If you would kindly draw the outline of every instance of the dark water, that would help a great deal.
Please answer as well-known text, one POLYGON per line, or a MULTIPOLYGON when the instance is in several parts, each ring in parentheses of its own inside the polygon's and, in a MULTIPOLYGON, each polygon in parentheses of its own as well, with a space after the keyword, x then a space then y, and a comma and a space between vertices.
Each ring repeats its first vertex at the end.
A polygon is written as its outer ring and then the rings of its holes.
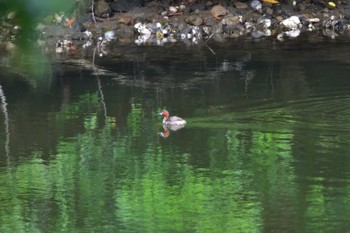
POLYGON ((20 51, 1 57, 0 171, 0 232, 274 232, 350 232, 350 75, 350 48, 347 40, 316 42, 303 40, 278 43, 269 41, 251 42, 235 41, 230 43, 201 45, 187 47, 182 44, 161 47, 112 46, 113 55, 101 58, 89 52, 82 55, 44 55, 36 50, 20 51), (164 130, 157 112, 164 108, 188 120, 187 126, 175 132, 164 130), (168 137, 160 137, 160 131, 168 137))

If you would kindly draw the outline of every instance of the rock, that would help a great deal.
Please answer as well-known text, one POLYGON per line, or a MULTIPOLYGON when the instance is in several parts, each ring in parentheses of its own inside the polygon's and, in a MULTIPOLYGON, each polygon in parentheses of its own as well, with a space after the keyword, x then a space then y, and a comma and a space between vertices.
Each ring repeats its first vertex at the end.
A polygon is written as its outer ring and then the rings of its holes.
POLYGON ((148 26, 142 23, 136 23, 134 26, 135 29, 142 35, 151 35, 151 29, 147 27, 148 26))
POLYGON ((6 18, 10 20, 14 19, 16 15, 16 11, 11 11, 7 14, 6 18))
POLYGON ((241 23, 242 23, 242 16, 238 15, 232 16, 234 15, 229 15, 225 17, 222 21, 223 24, 229 26, 235 26, 241 23))
POLYGON ((210 18, 206 18, 205 23, 205 25, 211 27, 217 24, 216 20, 211 17, 210 18))
POLYGON ((289 37, 291 38, 295 38, 299 36, 300 34, 300 30, 298 29, 293 29, 293 30, 285 32, 284 31, 284 35, 289 37))
MULTIPOLYGON (((108 41, 109 35, 104 32, 114 32, 118 40, 123 37, 127 41, 134 41, 135 35, 139 37, 141 41, 149 41, 146 43, 165 42, 174 38, 185 38, 188 43, 196 43, 202 39, 218 37, 222 38, 246 36, 257 39, 269 36, 272 34, 282 39, 297 37, 302 31, 317 31, 321 30, 328 36, 334 37, 345 30, 350 30, 350 8, 345 5, 344 0, 334 1, 336 8, 329 8, 329 0, 310 0, 306 1, 298 0, 281 1, 277 4, 270 4, 274 1, 264 0, 182 0, 94 0, 94 14, 88 13, 82 15, 87 19, 76 18, 76 22, 67 27, 63 25, 55 25, 58 27, 45 26, 57 22, 65 22, 66 18, 61 13, 57 13, 55 22, 51 19, 42 25, 38 25, 37 30, 43 33, 43 38, 51 38, 68 39, 76 43, 75 39, 88 38, 92 36, 82 37, 84 29, 90 30, 95 37, 91 38, 94 44, 97 34, 108 41), (114 10, 119 13, 107 20, 99 19, 103 17, 110 17, 114 10), (96 19, 91 18, 95 13, 96 19), (146 7, 142 7, 145 2, 146 7), (164 11, 164 15, 159 14, 164 11), (120 12, 129 12, 125 14, 120 12), (63 17, 63 19, 56 18, 63 17)), ((8 30, 12 33, 11 29, 0 29, 0 31, 8 30)), ((0 40, 5 37, 0 34, 0 40)), ((55 18, 53 13, 50 18, 55 18)))
POLYGON ((291 30, 287 32, 283 32, 277 35, 277 40, 282 41, 283 41, 283 37, 286 36, 292 38, 298 37, 300 34, 300 30, 298 29, 294 29, 292 30, 291 30))
POLYGON ((97 2, 95 2, 94 10, 95 16, 102 18, 107 18, 111 16, 112 10, 109 5, 105 0, 100 0, 97 2))
POLYGON ((188 16, 185 20, 185 22, 191 25, 195 26, 199 26, 203 24, 203 19, 198 15, 192 15, 188 16))
POLYGON ((136 7, 142 7, 144 4, 144 0, 117 0, 119 1, 114 1, 110 3, 111 9, 115 12, 127 12, 136 7))
POLYGON ((61 24, 63 20, 64 16, 64 14, 63 13, 59 14, 55 13, 54 16, 54 22, 58 24, 61 24))
POLYGON ((253 25, 255 24, 249 21, 246 21, 244 24, 245 28, 247 32, 254 30, 255 25, 253 25))
POLYGON ((87 39, 91 39, 93 35, 91 34, 93 33, 87 30, 86 29, 83 33, 85 34, 87 39))
POLYGON ((206 6, 209 8, 213 6, 214 5, 212 1, 208 0, 206 3, 206 6))
POLYGON ((265 29, 270 27, 272 23, 270 19, 264 18, 263 17, 258 19, 258 23, 262 28, 266 28, 265 29))
POLYGON ((237 29, 233 30, 229 36, 231 38, 237 38, 241 36, 242 35, 242 31, 238 30, 240 29, 237 29))
POLYGON ((190 12, 195 12, 207 10, 207 6, 203 3, 196 3, 192 5, 191 5, 189 9, 190 9, 190 12))
POLYGON ((289 29, 298 29, 301 24, 301 22, 299 18, 299 17, 296 16, 292 16, 282 21, 281 24, 283 25, 289 29))
POLYGON ((312 23, 316 23, 320 22, 320 19, 318 18, 307 18, 306 21, 312 23))
POLYGON ((191 33, 191 26, 186 24, 185 25, 180 31, 181 35, 185 35, 185 37, 189 34, 191 33))
POLYGON ((49 37, 47 38, 54 37, 64 37, 66 35, 70 35, 71 33, 71 32, 70 28, 65 27, 58 25, 50 25, 44 29, 43 32, 44 37, 49 37))
POLYGON ((234 27, 230 26, 223 25, 223 32, 228 35, 231 35, 235 29, 234 27))
POLYGON ((55 40, 61 38, 69 38, 73 40, 81 40, 88 39, 88 38, 86 34, 82 32, 73 30, 71 28, 65 27, 58 25, 50 25, 44 29, 42 33, 43 37, 46 38, 52 38, 55 40))
POLYGON ((108 41, 110 41, 116 39, 116 35, 114 31, 107 31, 106 33, 105 31, 104 38, 108 41))
POLYGON ((283 19, 283 17, 281 16, 276 16, 276 21, 280 23, 283 19))
POLYGON ((47 26, 46 25, 42 23, 38 23, 36 27, 35 26, 35 30, 39 31, 40 32, 44 30, 47 26))
POLYGON ((134 31, 132 27, 126 26, 122 24, 120 24, 118 29, 117 31, 117 35, 119 39, 122 38, 132 38, 134 35, 134 31))
POLYGON ((329 19, 324 19, 323 23, 323 27, 325 28, 329 28, 337 32, 343 32, 345 27, 344 26, 343 22, 335 18, 336 17, 332 15, 329 19))
POLYGON ((265 11, 267 14, 272 15, 274 12, 272 8, 268 7, 267 7, 265 11))
POLYGON ((187 29, 188 25, 187 24, 183 22, 178 22, 180 23, 176 24, 177 30, 180 32, 184 31, 186 27, 187 29))
POLYGON ((235 2, 234 5, 237 9, 247 9, 248 7, 249 6, 245 3, 241 2, 237 1, 239 2, 235 2))
POLYGON ((297 5, 297 9, 300 11, 305 11, 307 8, 306 4, 302 2, 303 3, 301 3, 297 5))
POLYGON ((80 22, 76 21, 71 25, 72 30, 79 32, 83 32, 87 30, 86 29, 85 26, 80 22))
POLYGON ((253 31, 252 30, 251 35, 254 39, 258 39, 265 36, 265 34, 261 31, 253 31))
POLYGON ((223 25, 219 23, 219 24, 214 25, 211 29, 211 32, 214 34, 222 34, 223 32, 223 25))
POLYGON ((178 12, 178 8, 173 6, 169 6, 168 11, 171 15, 171 12, 173 14, 178 12))
MULTIPOLYGON (((289 5, 284 4, 280 6, 281 13, 290 17, 294 15, 295 15, 296 12, 294 11, 294 7, 293 7, 290 5, 289 5)), ((276 13, 280 14, 278 12, 278 11, 276 13)))
POLYGON ((116 22, 119 24, 130 25, 132 25, 134 21, 134 20, 133 16, 129 15, 124 15, 118 19, 117 20, 116 22))
POLYGON ((215 5, 210 11, 210 12, 212 15, 214 17, 218 19, 219 19, 224 16, 228 13, 228 10, 226 8, 221 5, 215 5))
POLYGON ((256 0, 254 0, 250 3, 250 7, 254 9, 254 10, 258 10, 258 11, 262 9, 262 5, 260 1, 256 0))

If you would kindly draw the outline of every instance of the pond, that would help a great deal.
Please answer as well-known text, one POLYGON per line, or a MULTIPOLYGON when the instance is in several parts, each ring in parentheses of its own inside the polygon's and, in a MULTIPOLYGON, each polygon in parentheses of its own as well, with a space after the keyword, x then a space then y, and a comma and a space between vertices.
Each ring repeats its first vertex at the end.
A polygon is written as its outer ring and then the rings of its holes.
POLYGON ((92 51, 57 55, 48 54, 31 48, 1 56, 0 93, 1 101, 0 130, 0 232, 258 232, 347 232, 350 215, 350 58, 350 48, 347 40, 315 41, 309 38, 282 42, 234 40, 228 43, 212 43, 188 46, 180 43, 161 46, 111 45, 110 55, 99 57, 92 51), (172 114, 183 117, 188 122, 184 128, 174 131, 163 127, 158 113, 165 108, 172 114))

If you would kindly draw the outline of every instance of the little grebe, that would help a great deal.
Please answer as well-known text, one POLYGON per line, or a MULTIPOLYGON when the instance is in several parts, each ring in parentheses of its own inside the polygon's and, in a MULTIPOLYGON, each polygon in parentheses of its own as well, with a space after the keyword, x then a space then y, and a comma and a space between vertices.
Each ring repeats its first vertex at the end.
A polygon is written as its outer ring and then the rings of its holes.
POLYGON ((163 121, 162 121, 164 125, 171 125, 176 126, 185 125, 187 122, 183 119, 179 117, 175 116, 173 116, 169 117, 169 112, 167 110, 163 110, 159 115, 163 115, 164 116, 163 121))

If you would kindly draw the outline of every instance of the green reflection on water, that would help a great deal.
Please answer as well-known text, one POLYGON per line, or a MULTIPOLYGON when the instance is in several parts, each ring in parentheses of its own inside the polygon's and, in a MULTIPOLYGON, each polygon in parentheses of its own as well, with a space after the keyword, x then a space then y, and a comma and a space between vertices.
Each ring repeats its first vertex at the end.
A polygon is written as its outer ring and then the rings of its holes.
POLYGON ((190 155, 186 154, 171 154, 176 157, 178 162, 174 164, 165 157, 166 152, 158 147, 150 146, 144 155, 145 159, 143 168, 137 168, 128 180, 123 181, 124 184, 116 190, 116 202, 119 210, 117 215, 123 223, 127 232, 132 232, 142 228, 144 232, 186 232, 190 231, 203 232, 230 232, 234 231, 239 232, 258 232, 261 224, 260 214, 261 210, 255 194, 250 192, 242 185, 241 180, 235 173, 222 176, 219 174, 210 174, 209 170, 204 172, 200 169, 196 169, 189 165, 186 161, 190 155), (176 173, 169 174, 174 168, 176 173), (135 172, 141 170, 143 172, 135 172))
MULTIPOLYGON (((277 124, 272 128, 264 127, 247 127, 224 126, 212 120, 220 121, 234 118, 244 124, 240 114, 234 113, 213 116, 210 123, 196 125, 195 119, 190 130, 200 128, 208 130, 208 140, 201 144, 208 153, 208 165, 201 167, 192 161, 196 155, 194 151, 184 152, 170 141, 159 142, 156 137, 142 141, 143 146, 135 146, 135 138, 139 138, 148 129, 143 129, 141 123, 144 110, 140 104, 130 102, 130 112, 126 120, 126 126, 130 133, 126 134, 116 130, 113 120, 104 121, 99 108, 99 99, 96 93, 83 95, 74 102, 63 105, 60 112, 55 113, 56 117, 52 117, 60 126, 66 121, 82 120, 83 132, 70 139, 61 138, 50 161, 41 160, 41 152, 34 152, 28 156, 28 160, 19 164, 9 165, 9 169, 0 176, 1 193, 0 198, 6 201, 0 210, 1 232, 40 232, 44 231, 81 232, 88 231, 109 232, 205 232, 263 232, 272 229, 285 229, 297 232, 315 232, 320 229, 327 229, 331 227, 325 220, 341 216, 336 200, 326 196, 327 190, 323 184, 309 185, 305 197, 296 181, 295 158, 292 154, 296 136, 293 124, 277 124), (299 218, 308 219, 307 223, 299 218), (332 211, 332 215, 328 216, 328 211, 332 211), (88 113, 82 109, 89 109, 88 113)), ((281 116, 287 118, 296 124, 292 116, 285 113, 281 116)), ((282 111, 272 112, 268 118, 273 118, 282 111)), ((254 112, 256 118, 267 115, 254 112)), ((329 144, 320 144, 327 149, 329 144)), ((327 179, 323 178, 316 182, 323 182, 327 179)), ((345 201, 345 211, 349 208, 345 201)))
MULTIPOLYGON (((20 117, 15 118, 17 104, 10 103, 10 117, 14 131, 16 126, 22 131, 18 118, 24 118, 31 138, 42 128, 44 137, 57 133, 57 139, 49 150, 43 152, 37 144, 32 145, 20 140, 22 134, 11 137, 12 155, 7 163, 2 160, 2 172, 0 176, 0 232, 7 232, 223 232, 331 232, 335 229, 339 232, 345 232, 350 216, 348 157, 349 125, 348 110, 349 97, 345 94, 335 97, 311 98, 283 103, 265 103, 258 107, 249 107, 233 111, 226 109, 198 117, 188 118, 188 125, 183 129, 170 135, 168 139, 159 138, 155 129, 160 128, 160 119, 150 114, 146 106, 152 104, 153 95, 146 101, 141 98, 121 98, 129 95, 130 89, 123 89, 125 96, 113 88, 120 96, 112 101, 118 101, 116 110, 105 103, 101 105, 103 88, 98 91, 87 92, 65 99, 58 108, 50 108, 49 117, 33 119, 49 124, 35 125, 28 116, 26 109, 21 109, 20 117), (51 126, 55 129, 54 133, 47 132, 51 126), (18 154, 13 153, 16 145, 18 154), (325 107, 327 111, 317 111, 325 107)), ((33 80, 42 83, 46 72, 50 72, 50 67, 39 71, 20 63, 16 56, 15 66, 23 73, 28 72, 37 75, 33 80)), ((105 94, 106 102, 111 97, 105 94)))
POLYGON ((52 68, 50 64, 50 61, 46 55, 32 43, 24 43, 24 44, 12 51, 6 56, 1 60, 0 64, 3 68, 4 72, 0 75, 1 81, 5 80, 10 83, 12 82, 15 83, 19 81, 26 83, 28 87, 34 90, 46 88, 46 89, 52 78, 52 68))
POLYGON ((216 231, 225 232, 256 232, 261 230, 261 207, 256 193, 249 188, 250 177, 235 171, 230 172, 217 170, 214 174, 210 170, 197 169, 190 165, 188 160, 191 154, 185 154, 174 151, 170 155, 168 150, 151 143, 144 150, 141 157, 133 152, 133 145, 130 138, 126 137, 114 138, 110 137, 112 127, 107 125, 96 133, 97 127, 90 127, 92 119, 97 119, 92 112, 92 117, 88 117, 89 127, 85 127, 85 133, 80 134, 78 138, 70 140, 61 140, 57 147, 57 151, 53 160, 45 165, 43 160, 35 158, 17 166, 13 171, 9 171, 0 179, 4 187, 9 187, 2 193, 1 198, 10 198, 12 202, 7 206, 3 206, 0 220, 5 223, 1 227, 3 232, 8 232, 15 228, 17 232, 66 231, 83 231, 87 229, 97 231, 104 231, 122 229, 127 232, 139 231, 148 232, 182 232, 187 231, 210 232, 216 231), (46 219, 41 219, 44 212, 50 217, 46 219), (22 209, 17 212, 17 208, 22 209))
POLYGON ((131 106, 131 110, 128 116, 127 123, 129 129, 130 129, 132 137, 137 137, 141 135, 141 130, 139 129, 143 128, 141 126, 142 120, 141 122, 142 112, 142 108, 140 104, 136 103, 132 100, 131 106))

